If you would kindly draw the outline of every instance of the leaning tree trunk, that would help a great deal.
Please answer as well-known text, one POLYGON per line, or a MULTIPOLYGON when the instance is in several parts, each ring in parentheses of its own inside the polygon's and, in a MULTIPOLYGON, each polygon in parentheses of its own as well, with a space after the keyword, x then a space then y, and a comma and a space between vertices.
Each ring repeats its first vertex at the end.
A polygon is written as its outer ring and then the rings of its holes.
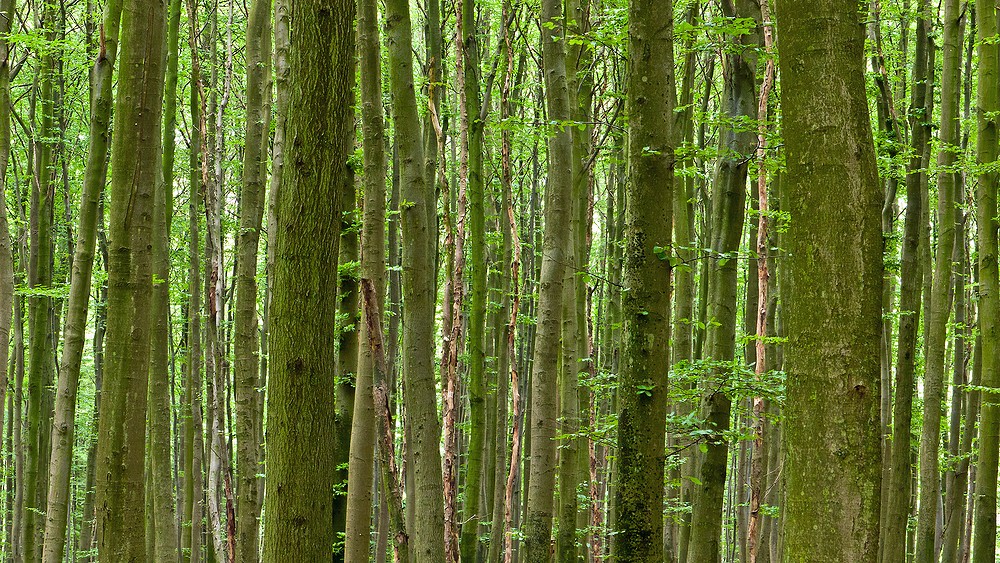
POLYGON ((152 291, 152 220, 154 192, 160 173, 158 156, 160 139, 159 131, 164 81, 166 34, 166 5, 165 1, 126 0, 123 4, 121 58, 115 114, 119 122, 131 125, 116 128, 112 137, 110 243, 107 353, 107 374, 102 392, 97 468, 98 550, 101 561, 139 561, 145 558, 145 529, 138 522, 144 521, 144 455, 147 385, 150 357, 150 310, 152 291))
POLYGON ((674 148, 672 68, 673 60, 672 25, 663 25, 657 1, 643 0, 630 4, 629 73, 626 112, 629 124, 628 147, 629 175, 626 191, 623 296, 624 330, 618 398, 618 461, 615 488, 616 523, 611 552, 615 561, 657 562, 666 560, 663 548, 663 479, 665 456, 665 424, 668 402, 667 376, 670 363, 670 295, 674 148))
POLYGON ((89 128, 89 144, 79 216, 78 236, 73 264, 70 294, 64 331, 64 341, 56 399, 51 457, 49 470, 49 487, 42 561, 56 563, 62 561, 65 546, 71 467, 74 438, 76 401, 85 338, 98 224, 98 209, 103 201, 102 195, 107 175, 107 158, 109 146, 112 98, 112 74, 117 51, 122 2, 115 0, 107 4, 104 15, 102 41, 97 59, 91 74, 93 95, 89 128))
POLYGON ((876 562, 878 555, 881 447, 880 442, 880 348, 883 251, 880 211, 882 201, 865 92, 863 60, 864 37, 863 14, 854 0, 778 0, 778 21, 782 22, 782 109, 788 168, 787 180, 782 187, 792 221, 788 230, 787 355, 787 397, 783 438, 787 488, 784 512, 784 558, 789 561, 825 560, 835 553, 840 561, 876 562))

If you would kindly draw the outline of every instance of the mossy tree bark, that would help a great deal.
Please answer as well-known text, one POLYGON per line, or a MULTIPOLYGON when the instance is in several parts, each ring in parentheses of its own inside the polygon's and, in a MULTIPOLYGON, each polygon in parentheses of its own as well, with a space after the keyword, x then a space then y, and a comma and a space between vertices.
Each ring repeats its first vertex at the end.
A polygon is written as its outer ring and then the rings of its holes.
POLYGON ((335 432, 334 394, 335 366, 330 351, 335 349, 336 291, 342 184, 349 175, 347 157, 352 146, 353 114, 349 104, 342 103, 352 96, 354 65, 354 1, 303 0, 290 4, 293 29, 290 37, 288 106, 284 126, 288 163, 282 170, 282 184, 277 203, 273 294, 271 304, 269 398, 267 429, 268 475, 265 487, 265 504, 269 507, 264 527, 263 559, 267 561, 289 560, 316 561, 329 559, 334 541, 332 496, 335 479, 334 471, 315 471, 334 464, 335 432))
POLYGON ((782 26, 781 49, 782 109, 788 168, 783 187, 791 219, 788 235, 787 340, 787 397, 783 435, 784 466, 795 469, 787 473, 784 521, 784 557, 786 561, 815 561, 835 556, 843 561, 874 562, 878 557, 881 456, 879 421, 881 294, 883 279, 881 218, 882 192, 879 182, 865 91, 863 59, 865 15, 854 0, 778 0, 777 13, 782 26))
POLYGON ((186 0, 189 25, 189 47, 191 52, 192 64, 189 93, 189 105, 191 120, 188 178, 188 250, 187 355, 187 367, 185 397, 181 414, 185 422, 184 511, 182 521, 181 548, 186 562, 199 563, 202 557, 204 501, 204 467, 203 402, 201 327, 201 233, 202 199, 200 195, 203 175, 202 150, 202 131, 203 121, 200 67, 197 63, 197 30, 194 0, 186 0))
POLYGON ((618 467, 615 486, 616 527, 612 542, 612 558, 625 562, 663 562, 663 479, 665 455, 665 420, 667 412, 667 378, 670 362, 670 264, 663 253, 671 253, 674 149, 673 82, 673 25, 663 25, 661 7, 653 1, 643 0, 630 4, 629 53, 629 74, 626 107, 629 125, 628 146, 629 173, 625 210, 624 288, 622 310, 624 322, 618 402, 619 423, 618 442, 618 467))
MULTIPOLYGON (((997 191, 1000 184, 1000 174, 991 165, 998 157, 998 112, 1000 108, 1000 46, 994 40, 998 32, 998 12, 996 7, 978 6, 976 14, 980 39, 978 50, 977 131, 977 163, 980 167, 976 197, 980 280, 979 325, 981 329, 983 363, 981 381, 983 387, 1000 388, 1000 285, 997 262, 998 247, 997 230, 997 191)), ((1000 400, 995 393, 982 393, 981 398, 981 411, 979 445, 979 455, 976 466, 972 562, 985 563, 995 560, 996 546, 997 478, 1000 441, 1000 400)))
POLYGON ((102 561, 142 561, 146 556, 144 527, 135 524, 144 518, 144 474, 147 385, 150 362, 150 310, 152 295, 152 220, 155 188, 160 180, 159 155, 166 40, 166 3, 162 0, 128 0, 123 3, 121 27, 121 61, 114 113, 119 122, 135 125, 115 128, 112 139, 111 160, 111 195, 107 362, 100 414, 97 468, 97 539, 99 556, 102 561))
POLYGON ((487 517, 480 510, 481 488, 484 476, 484 445, 486 441, 486 375, 485 336, 487 304, 487 276, 489 265, 486 255, 485 201, 483 172, 485 115, 482 115, 479 30, 476 23, 477 5, 476 0, 461 0, 461 41, 464 93, 464 115, 462 121, 467 127, 467 151, 468 159, 466 192, 468 201, 468 245, 466 267, 469 281, 468 330, 468 357, 469 437, 460 543, 461 559, 465 561, 475 561, 478 544, 479 523, 487 517))

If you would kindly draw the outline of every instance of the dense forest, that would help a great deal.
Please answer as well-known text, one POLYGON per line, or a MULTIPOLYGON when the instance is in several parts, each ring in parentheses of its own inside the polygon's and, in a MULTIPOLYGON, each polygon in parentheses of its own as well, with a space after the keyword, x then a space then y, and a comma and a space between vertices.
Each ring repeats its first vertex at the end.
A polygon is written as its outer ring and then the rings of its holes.
POLYGON ((1000 394, 1000 5, 980 0, 0 0, 0 435, 0 556, 4 562, 467 562, 995 562, 997 555, 1000 394))

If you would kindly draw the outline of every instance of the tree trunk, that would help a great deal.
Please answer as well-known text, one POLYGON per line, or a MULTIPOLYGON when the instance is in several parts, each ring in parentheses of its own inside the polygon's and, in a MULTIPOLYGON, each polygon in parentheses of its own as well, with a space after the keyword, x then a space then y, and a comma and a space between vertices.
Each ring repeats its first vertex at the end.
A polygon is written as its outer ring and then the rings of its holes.
POLYGON ((277 226, 271 315, 268 432, 268 477, 264 494, 269 516, 265 521, 263 560, 319 561, 329 559, 334 538, 332 496, 335 473, 314 468, 334 466, 334 390, 335 368, 331 352, 335 346, 336 288, 326 276, 337 271, 342 189, 353 129, 351 106, 342 102, 351 95, 354 71, 354 2, 342 0, 332 3, 315 0, 293 3, 291 9, 297 32, 289 47, 289 89, 283 134, 295 150, 295 166, 284 167, 276 214, 277 226))
POLYGON ((461 0, 459 30, 461 40, 458 48, 462 65, 464 112, 460 120, 466 128, 467 153, 468 161, 466 183, 469 217, 468 259, 465 263, 468 269, 469 284, 468 355, 469 438, 460 546, 462 561, 476 561, 480 521, 486 518, 480 511, 481 488, 484 476, 484 446, 486 439, 486 414, 485 410, 486 382, 485 334, 487 305, 487 276, 489 265, 486 258, 485 207, 483 170, 485 122, 482 115, 479 31, 476 20, 476 0, 461 0))
POLYGON ((921 266, 918 257, 923 200, 921 185, 923 172, 922 154, 929 139, 929 129, 923 117, 923 108, 927 108, 927 24, 925 19, 918 18, 912 83, 910 125, 912 151, 906 177, 906 211, 901 249, 900 276, 899 318, 896 367, 895 396, 893 407, 889 479, 880 538, 880 552, 882 561, 897 561, 905 558, 906 523, 910 508, 910 486, 913 469, 910 458, 910 444, 917 330, 919 323, 922 286, 921 266))
POLYGON ((879 423, 881 292, 883 280, 881 220, 882 191, 879 185, 865 91, 863 64, 864 29, 857 3, 851 0, 778 0, 777 16, 782 25, 782 108, 788 167, 787 180, 783 186, 791 219, 788 235, 787 350, 787 395, 783 441, 787 483, 784 520, 784 558, 791 561, 825 559, 835 552, 844 561, 875 562, 878 556, 881 457, 879 423))
MULTIPOLYGON (((383 318, 386 270, 385 260, 386 170, 384 118, 382 102, 381 59, 378 26, 378 6, 376 0, 361 0, 358 5, 358 41, 361 84, 361 107, 364 171, 360 274, 362 279, 371 281, 376 301, 365 306, 373 308, 378 319, 383 318)), ((360 321, 359 334, 360 353, 358 357, 349 458, 344 561, 368 561, 370 557, 370 539, 374 478, 376 427, 373 391, 377 360, 369 336, 367 323, 360 321)), ((384 506, 388 499, 380 497, 380 504, 384 506)))
MULTIPOLYGON (((978 49, 977 134, 977 164, 981 166, 978 176, 977 203, 978 250, 980 277, 979 325, 981 329, 983 366, 981 378, 983 387, 1000 387, 1000 277, 997 265, 997 192, 1000 174, 991 167, 983 166, 996 161, 998 154, 997 113, 1000 109, 1000 47, 996 42, 980 41, 978 49)), ((997 479, 1000 439, 1000 405, 990 393, 982 394, 979 446, 979 455, 976 466, 975 499, 972 562, 985 563, 995 560, 996 546, 997 479)), ((976 13, 980 38, 993 38, 998 32, 998 13, 996 7, 980 6, 976 13)))
POLYGON ((240 227, 237 238, 236 259, 236 292, 234 342, 237 452, 236 561, 240 563, 256 563, 259 559, 260 500, 258 496, 261 472, 261 445, 263 439, 258 430, 262 414, 258 409, 261 393, 257 301, 258 297, 257 282, 258 251, 264 207, 270 122, 271 75, 271 15, 269 2, 257 0, 250 5, 246 35, 247 125, 239 215, 240 227))
POLYGON ((42 561, 56 563, 63 561, 70 489, 70 472, 74 439, 76 400, 85 336, 98 225, 98 208, 103 202, 102 196, 107 174, 107 159, 109 146, 112 97, 112 75, 118 44, 118 37, 122 6, 119 0, 106 5, 103 26, 102 44, 91 75, 93 92, 88 153, 79 218, 78 236, 64 336, 64 344, 56 399, 51 458, 49 469, 49 489, 46 513, 45 537, 42 561))
MULTIPOLYGON (((50 413, 46 407, 51 399, 51 386, 55 372, 53 333, 57 328, 52 322, 54 311, 52 299, 46 292, 53 284, 53 219, 55 194, 53 152, 56 133, 54 119, 54 80, 58 71, 56 49, 46 45, 39 54, 37 108, 39 122, 32 140, 35 178, 31 183, 31 247, 28 269, 28 285, 39 293, 29 294, 28 401, 24 495, 23 556, 32 562, 41 559, 48 480, 48 462, 50 438, 50 413)), ((45 42, 56 41, 56 4, 48 3, 38 7, 39 23, 45 42)))
POLYGON ((404 242, 402 256, 403 326, 403 352, 404 402, 407 406, 408 445, 413 454, 414 487, 415 495, 407 505, 421 516, 413 524, 413 553, 416 560, 445 561, 444 531, 443 485, 439 447, 441 428, 436 409, 433 356, 435 281, 434 253, 436 230, 429 220, 429 206, 434 206, 433 187, 425 177, 419 120, 413 82, 411 29, 409 7, 405 0, 386 1, 386 29, 393 115, 395 123, 395 143, 400 162, 400 213, 402 221, 401 237, 404 242))
POLYGON ((151 259, 153 198, 159 175, 159 131, 164 84, 166 5, 164 1, 148 2, 128 0, 123 4, 122 19, 121 63, 115 113, 120 122, 135 125, 116 128, 112 137, 110 242, 107 375, 101 408, 97 468, 98 548, 101 560, 142 560, 145 556, 145 529, 135 524, 144 520, 143 470, 147 383, 150 360, 150 317, 145 313, 150 309, 152 290, 152 268, 151 259))
MULTIPOLYGON (((200 563, 202 551, 204 500, 204 447, 202 401, 201 295, 201 253, 200 244, 201 190, 203 174, 201 129, 203 121, 200 68, 193 64, 191 73, 190 102, 191 122, 189 157, 189 232, 188 322, 187 345, 187 388, 182 415, 185 419, 185 497, 184 526, 189 529, 182 531, 182 552, 188 552, 188 563, 200 563)), ((197 60, 198 31, 196 25, 190 25, 195 19, 195 3, 191 0, 187 0, 189 24, 189 45, 193 62, 197 60)))
POLYGON ((941 498, 940 475, 938 465, 944 381, 947 324, 952 309, 952 260, 955 243, 955 175, 952 169, 957 161, 957 152, 960 148, 960 107, 962 44, 959 4, 957 0, 946 0, 944 4, 943 61, 941 96, 941 124, 939 132, 938 174, 937 243, 931 295, 924 389, 922 434, 920 444, 920 493, 915 560, 919 563, 930 563, 937 560, 939 541, 938 515, 941 498))
MULTIPOLYGON (((707 258, 709 285, 705 358, 715 363, 711 378, 704 384, 702 410, 709 435, 697 474, 701 485, 696 485, 692 499, 691 531, 687 562, 696 563, 718 561, 721 556, 723 510, 729 448, 725 434, 730 428, 731 400, 727 393, 728 365, 735 360, 738 262, 736 258, 742 236, 746 201, 748 164, 756 149, 757 137, 753 129, 728 125, 720 131, 720 155, 712 197, 711 257, 707 258)), ((740 0, 735 3, 723 3, 726 17, 752 18, 757 24, 747 35, 730 39, 734 45, 740 45, 739 51, 727 55, 728 64, 724 66, 723 102, 728 120, 756 119, 758 102, 755 87, 757 60, 755 53, 762 43, 760 6, 753 0, 740 0)))
POLYGON ((663 561, 663 484, 668 367, 670 363, 670 286, 672 251, 672 218, 674 149, 673 86, 673 26, 661 22, 662 14, 653 2, 642 1, 630 4, 629 71, 626 111, 630 129, 628 137, 629 182, 626 188, 624 270, 622 361, 618 394, 618 467, 615 486, 616 525, 612 543, 612 558, 618 561, 651 562, 663 561))

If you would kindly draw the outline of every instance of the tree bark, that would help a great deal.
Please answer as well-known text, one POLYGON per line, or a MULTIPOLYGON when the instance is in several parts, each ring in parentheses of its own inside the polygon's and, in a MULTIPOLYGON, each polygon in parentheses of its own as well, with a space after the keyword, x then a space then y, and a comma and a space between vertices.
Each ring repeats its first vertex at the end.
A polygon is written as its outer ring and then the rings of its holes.
POLYGON ((622 361, 618 394, 618 467, 615 486, 615 534, 612 540, 612 558, 618 561, 651 562, 663 561, 663 484, 668 368, 670 364, 670 294, 672 247, 672 211, 674 170, 673 61, 673 22, 663 25, 656 3, 645 0, 630 4, 629 57, 630 68, 626 104, 629 127, 628 145, 629 179, 626 190, 624 268, 622 361))
MULTIPOLYGON (((980 277, 979 324, 981 328, 983 365, 981 378, 983 387, 1000 387, 1000 283, 997 264, 997 193, 1000 176, 996 170, 987 165, 996 161, 998 156, 998 112, 1000 108, 1000 45, 994 42, 981 40, 978 49, 977 131, 976 162, 981 167, 978 174, 977 203, 978 249, 980 277)), ((992 394, 985 392, 982 396, 979 444, 979 455, 976 466, 972 559, 973 563, 985 563, 995 560, 996 549, 997 476, 1000 441, 1000 404, 992 394)), ((980 39, 993 38, 998 32, 998 12, 995 7, 979 6, 976 15, 980 39)))
POLYGON ((906 213, 904 222, 900 264, 900 288, 895 390, 892 419, 892 434, 889 461, 891 465, 880 539, 880 552, 882 561, 896 561, 904 558, 906 551, 906 523, 910 508, 910 490, 912 473, 910 437, 911 430, 917 331, 919 325, 922 284, 921 266, 918 257, 923 200, 921 185, 923 172, 922 152, 930 139, 929 125, 924 117, 927 105, 927 75, 928 71, 927 20, 918 17, 912 83, 910 121, 910 143, 912 151, 906 177, 906 213))
POLYGON ((567 124, 571 118, 570 97, 567 76, 565 29, 566 24, 563 3, 557 0, 543 0, 541 7, 542 43, 547 118, 550 122, 558 124, 549 137, 549 162, 544 211, 545 217, 541 248, 542 258, 531 380, 530 457, 526 517, 523 527, 525 542, 524 560, 528 563, 542 563, 550 560, 556 465, 556 437, 559 390, 558 386, 559 354, 565 270, 570 257, 573 183, 573 131, 567 124))
POLYGON ((289 86, 284 131, 294 166, 285 166, 276 211, 277 225, 271 316, 268 426, 268 477, 265 488, 265 503, 269 508, 264 528, 263 560, 319 561, 329 558, 334 540, 332 494, 335 479, 333 471, 315 471, 320 467, 333 468, 335 440, 334 389, 335 367, 330 351, 336 346, 332 326, 336 325, 336 277, 339 244, 342 183, 349 173, 346 167, 354 127, 350 107, 354 70, 354 2, 309 0, 291 4, 291 16, 296 32, 289 46, 289 86))
POLYGON ((246 34, 247 118, 242 184, 236 254, 236 293, 234 337, 234 352, 237 450, 236 561, 240 563, 256 563, 259 559, 259 540, 261 501, 258 495, 261 481, 261 447, 259 397, 263 392, 260 377, 260 349, 258 337, 257 284, 258 255, 265 198, 270 123, 271 73, 271 19, 270 2, 256 0, 250 4, 246 34))
POLYGON ((864 15, 853 0, 778 0, 777 16, 782 25, 782 109, 788 168, 787 180, 783 186, 792 220, 788 233, 787 352, 787 395, 783 444, 787 482, 784 521, 784 558, 791 561, 826 559, 832 554, 845 561, 874 562, 878 556, 881 456, 879 426, 881 291, 883 280, 881 220, 882 191, 879 184, 866 97, 863 65, 864 15), (831 295, 849 296, 849 304, 831 295))
POLYGON ((931 294, 927 340, 927 353, 924 384, 923 421, 920 445, 920 492, 915 559, 916 563, 929 563, 936 561, 940 544, 938 514, 941 503, 941 488, 938 464, 944 383, 947 325, 952 307, 952 260, 955 243, 955 175, 952 169, 957 161, 957 152, 960 148, 960 112, 962 33, 958 0, 946 0, 944 4, 943 55, 943 67, 941 81, 941 123, 939 131, 937 229, 938 233, 931 294))
POLYGON ((386 29, 393 116, 395 123, 395 143, 400 162, 400 204, 402 249, 402 294, 406 307, 402 310, 403 338, 402 370, 404 381, 404 403, 407 407, 408 446, 413 453, 414 499, 406 504, 421 516, 413 523, 413 553, 416 560, 445 561, 443 490, 439 445, 441 428, 437 413, 432 344, 434 321, 436 228, 430 221, 430 207, 434 205, 433 187, 425 178, 419 119, 414 89, 411 30, 409 7, 405 0, 386 1, 386 29))
POLYGON ((166 3, 162 0, 151 2, 127 0, 122 9, 121 61, 115 113, 120 122, 135 125, 116 128, 112 136, 109 292, 107 379, 103 391, 97 463, 98 549, 101 560, 138 561, 145 557, 145 529, 135 523, 143 521, 144 498, 143 471, 147 384, 150 359, 150 309, 152 290, 152 220, 154 192, 159 176, 159 130, 163 97, 166 36, 166 3))
POLYGON ((729 367, 735 358, 738 270, 738 253, 744 225, 747 188, 748 164, 756 149, 757 135, 753 129, 735 126, 741 120, 757 118, 756 68, 757 62, 756 50, 763 45, 760 28, 761 14, 759 4, 754 0, 722 3, 726 17, 752 18, 756 26, 745 35, 728 39, 736 52, 728 54, 723 76, 723 101, 726 117, 733 124, 722 126, 720 133, 720 158, 717 166, 711 206, 711 254, 707 266, 708 283, 707 340, 703 356, 714 364, 713 373, 703 387, 702 413, 705 419, 705 429, 710 431, 696 475, 701 484, 695 486, 692 501, 691 527, 687 562, 692 563, 718 561, 721 556, 722 524, 729 444, 725 434, 730 428, 731 399, 727 393, 731 373, 729 367))
MULTIPOLYGON (((386 271, 385 258, 386 174, 385 133, 382 100, 381 59, 378 26, 378 5, 376 0, 360 0, 358 6, 358 43, 361 83, 360 98, 364 168, 363 179, 363 211, 361 238, 360 276, 373 286, 374 302, 365 304, 365 309, 371 306, 377 319, 383 318, 386 271)), ((358 357, 349 459, 344 557, 346 561, 368 561, 370 557, 370 539, 374 477, 376 429, 374 390, 377 357, 371 342, 367 323, 359 320, 359 335, 360 353, 358 357)), ((379 501, 383 506, 388 500, 383 496, 379 501)))

